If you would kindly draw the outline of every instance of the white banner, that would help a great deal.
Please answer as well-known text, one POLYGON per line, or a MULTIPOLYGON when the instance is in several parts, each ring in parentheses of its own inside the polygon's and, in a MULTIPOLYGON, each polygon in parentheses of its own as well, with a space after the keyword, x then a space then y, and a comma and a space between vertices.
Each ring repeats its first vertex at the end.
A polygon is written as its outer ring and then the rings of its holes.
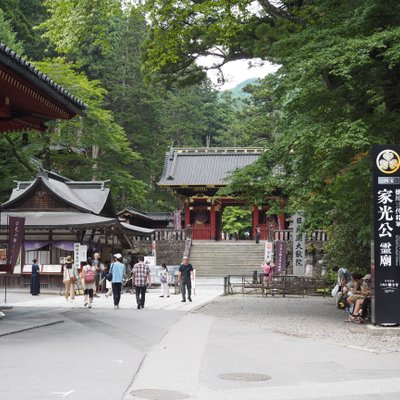
POLYGON ((266 241, 265 244, 265 249, 264 260, 266 260, 272 262, 274 261, 273 244, 273 242, 271 241, 266 241))

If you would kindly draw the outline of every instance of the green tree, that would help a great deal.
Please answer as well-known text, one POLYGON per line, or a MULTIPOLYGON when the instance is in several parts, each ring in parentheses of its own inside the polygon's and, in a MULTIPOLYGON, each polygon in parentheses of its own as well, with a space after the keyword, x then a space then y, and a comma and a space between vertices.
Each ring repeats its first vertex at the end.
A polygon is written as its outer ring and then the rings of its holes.
POLYGON ((228 206, 224 208, 222 217, 223 231, 233 234, 237 233, 240 234, 246 231, 250 232, 252 224, 251 218, 252 216, 252 211, 246 207, 234 206, 228 206))
POLYGON ((262 127, 272 122, 268 149, 259 162, 236 175, 231 190, 253 199, 274 192, 288 197, 288 211, 306 210, 309 228, 322 227, 329 229, 331 240, 329 255, 332 262, 364 269, 369 263, 369 246, 371 226, 370 170, 369 149, 373 143, 395 143, 399 142, 400 80, 399 21, 400 5, 397 1, 363 0, 340 2, 328 0, 310 1, 282 1, 280 5, 269 1, 258 1, 259 10, 249 9, 250 1, 217 1, 187 2, 153 0, 146 2, 147 11, 152 24, 152 35, 148 43, 148 67, 159 73, 183 75, 198 56, 219 52, 222 64, 231 59, 259 56, 281 66, 275 77, 266 79, 263 94, 256 88, 254 92, 262 102, 255 107, 255 115, 265 109, 265 116, 251 136, 263 138, 262 127))

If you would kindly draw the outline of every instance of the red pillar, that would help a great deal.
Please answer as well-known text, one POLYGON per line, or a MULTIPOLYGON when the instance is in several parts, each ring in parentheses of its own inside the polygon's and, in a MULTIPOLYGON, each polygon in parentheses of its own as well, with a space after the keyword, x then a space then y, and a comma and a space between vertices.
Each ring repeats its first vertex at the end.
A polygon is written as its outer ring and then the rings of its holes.
POLYGON ((215 208, 214 204, 211 205, 210 216, 211 234, 211 240, 216 240, 216 217, 215 208))
POLYGON ((280 229, 285 229, 285 223, 286 221, 285 214, 280 214, 278 217, 279 230, 280 229))

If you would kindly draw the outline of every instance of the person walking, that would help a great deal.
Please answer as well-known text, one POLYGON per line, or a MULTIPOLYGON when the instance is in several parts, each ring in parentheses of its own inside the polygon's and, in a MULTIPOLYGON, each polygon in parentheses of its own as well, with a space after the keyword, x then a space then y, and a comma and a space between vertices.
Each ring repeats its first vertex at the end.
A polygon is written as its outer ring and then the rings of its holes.
POLYGON ((261 231, 259 225, 256 225, 255 230, 255 236, 256 244, 259 244, 261 231))
POLYGON ((121 294, 122 284, 124 277, 126 274, 126 270, 125 266, 122 262, 122 256, 119 252, 114 255, 114 263, 112 263, 110 267, 110 271, 112 274, 112 289, 114 304, 114 309, 119 309, 119 305, 121 294))
POLYGON ((70 255, 65 258, 65 263, 63 267, 63 272, 64 292, 65 300, 72 302, 75 298, 75 283, 78 277, 78 274, 74 265, 74 261, 70 255))
POLYGON ((30 293, 34 296, 36 296, 40 294, 40 273, 39 275, 40 268, 38 264, 38 260, 33 258, 32 263, 31 281, 30 284, 30 293))
POLYGON ((134 265, 132 271, 132 279, 135 286, 136 299, 137 305, 137 309, 144 308, 145 302, 145 298, 147 287, 151 285, 151 274, 149 266, 144 263, 144 257, 139 255, 139 262, 134 265))
POLYGON ((88 306, 88 308, 92 308, 93 298, 94 298, 94 294, 96 283, 96 267, 92 263, 92 259, 88 258, 87 262, 85 264, 82 269, 82 280, 85 298, 84 303, 84 307, 88 306))
POLYGON ((96 253, 98 252, 94 253, 94 259, 92 264, 96 269, 96 282, 94 290, 94 297, 100 297, 97 293, 102 291, 102 287, 100 283, 102 273, 102 269, 101 267, 102 265, 100 259, 100 253, 96 253))
POLYGON ((169 274, 168 269, 166 263, 162 263, 161 267, 160 268, 160 277, 161 293, 160 297, 170 297, 169 285, 168 280, 169 274))
POLYGON ((185 256, 184 258, 183 256, 182 262, 180 265, 178 275, 178 283, 180 286, 182 295, 182 299, 181 302, 186 302, 186 288, 187 290, 187 297, 190 302, 192 301, 191 296, 191 286, 192 288, 191 282, 193 274, 193 268, 191 264, 189 262, 189 258, 185 256))

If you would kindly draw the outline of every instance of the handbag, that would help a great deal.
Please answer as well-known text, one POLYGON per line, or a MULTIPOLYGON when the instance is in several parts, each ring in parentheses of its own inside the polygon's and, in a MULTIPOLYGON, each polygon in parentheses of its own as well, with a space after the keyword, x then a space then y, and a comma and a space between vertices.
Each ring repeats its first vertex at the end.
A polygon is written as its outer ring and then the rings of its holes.
POLYGON ((73 275, 71 276, 70 272, 68 269, 69 278, 70 276, 70 281, 71 283, 75 283, 76 282, 76 278, 75 275, 73 275))
POLYGON ((112 272, 108 272, 106 275, 106 279, 109 281, 112 281, 112 272))
POLYGON ((160 280, 161 283, 166 283, 167 282, 167 278, 165 276, 161 275, 160 280))

